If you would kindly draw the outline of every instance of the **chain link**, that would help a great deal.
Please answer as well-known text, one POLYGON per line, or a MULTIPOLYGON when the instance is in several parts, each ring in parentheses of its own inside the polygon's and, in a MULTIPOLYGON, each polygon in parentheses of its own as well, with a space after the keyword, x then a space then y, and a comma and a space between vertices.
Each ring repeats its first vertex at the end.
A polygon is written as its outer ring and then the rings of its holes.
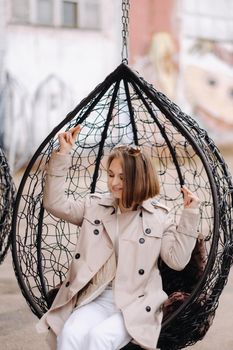
POLYGON ((130 0, 122 0, 122 50, 121 55, 122 59, 122 63, 124 63, 128 64, 128 40, 129 32, 128 28, 129 22, 129 14, 130 4, 130 0))

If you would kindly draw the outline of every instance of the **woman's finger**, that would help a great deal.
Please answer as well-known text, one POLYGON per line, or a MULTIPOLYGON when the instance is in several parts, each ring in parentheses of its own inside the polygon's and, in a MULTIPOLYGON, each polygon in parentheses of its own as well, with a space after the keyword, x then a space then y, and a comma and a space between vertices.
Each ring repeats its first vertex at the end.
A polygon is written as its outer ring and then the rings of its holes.
POLYGON ((183 194, 183 199, 185 203, 187 201, 188 191, 187 193, 187 188, 186 187, 182 187, 181 190, 181 191, 183 194))
POLYGON ((80 125, 77 125, 77 126, 66 131, 62 133, 58 134, 58 138, 60 146, 60 153, 68 153, 72 148, 72 147, 81 128, 80 125))
POLYGON ((73 139, 76 139, 77 136, 80 131, 81 127, 82 126, 78 125, 77 126, 70 129, 69 128, 69 132, 70 132, 73 139))
POLYGON ((63 141, 67 142, 67 137, 66 133, 62 133, 58 134, 59 143, 60 142, 65 142, 63 141))
POLYGON ((198 207, 200 202, 199 198, 191 191, 185 186, 184 185, 181 189, 182 193, 183 193, 184 207, 188 208, 189 207, 191 208, 198 207))
POLYGON ((70 144, 73 144, 73 137, 71 132, 69 130, 67 133, 67 139, 70 144))

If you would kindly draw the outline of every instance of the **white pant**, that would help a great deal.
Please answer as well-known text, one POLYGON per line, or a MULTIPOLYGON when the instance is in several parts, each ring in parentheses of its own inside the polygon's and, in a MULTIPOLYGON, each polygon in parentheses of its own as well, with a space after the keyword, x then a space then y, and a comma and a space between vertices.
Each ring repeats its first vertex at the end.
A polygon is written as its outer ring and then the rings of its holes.
POLYGON ((114 302, 113 293, 112 289, 106 289, 100 296, 90 303, 75 310, 73 312, 65 323, 62 331, 57 338, 57 350, 116 350, 120 349, 130 342, 131 338, 126 329, 121 311, 117 309, 114 302))

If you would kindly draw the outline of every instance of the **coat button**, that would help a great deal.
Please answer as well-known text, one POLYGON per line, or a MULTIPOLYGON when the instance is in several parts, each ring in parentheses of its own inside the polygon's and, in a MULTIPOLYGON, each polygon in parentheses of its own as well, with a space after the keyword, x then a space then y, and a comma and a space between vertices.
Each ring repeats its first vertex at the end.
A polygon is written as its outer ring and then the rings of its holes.
POLYGON ((93 231, 95 235, 98 235, 99 234, 99 230, 97 229, 96 229, 93 231))
POLYGON ((146 311, 149 312, 151 311, 151 307, 150 306, 146 306, 146 311))
POLYGON ((70 284, 69 280, 65 285, 65 287, 68 287, 70 284))
POLYGON ((100 220, 97 219, 93 222, 97 225, 101 224, 100 223, 100 220))
POLYGON ((151 233, 151 229, 149 228, 148 227, 145 231, 146 234, 150 234, 151 233))
POLYGON ((75 254, 75 259, 79 259, 80 258, 80 254, 78 253, 75 254))
POLYGON ((141 275, 145 274, 144 273, 144 269, 139 269, 138 273, 141 275))
POLYGON ((144 238, 140 238, 139 241, 139 243, 143 244, 145 241, 145 239, 144 238))

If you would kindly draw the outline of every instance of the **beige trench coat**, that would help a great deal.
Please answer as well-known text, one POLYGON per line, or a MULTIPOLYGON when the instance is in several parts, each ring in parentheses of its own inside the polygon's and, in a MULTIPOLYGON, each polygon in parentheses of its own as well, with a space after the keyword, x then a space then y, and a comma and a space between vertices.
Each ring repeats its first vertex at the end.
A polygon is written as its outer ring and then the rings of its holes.
POLYGON ((157 265, 159 256, 172 268, 178 270, 183 269, 189 260, 197 238, 197 228, 199 217, 198 209, 184 209, 178 227, 174 226, 173 221, 168 209, 153 199, 145 200, 140 209, 140 227, 135 234, 129 224, 125 233, 120 231, 119 242, 119 253, 117 267, 113 244, 116 227, 116 210, 113 198, 109 195, 92 194, 81 200, 76 201, 68 199, 65 193, 65 179, 70 163, 70 156, 53 153, 48 166, 44 194, 44 208, 55 216, 81 227, 80 233, 72 261, 67 275, 51 307, 38 323, 37 328, 39 332, 50 329, 50 335, 56 336, 60 333, 65 322, 74 308, 86 304, 98 296, 115 276, 114 291, 115 303, 122 312, 127 330, 136 343, 147 349, 156 349, 158 339, 161 327, 162 315, 161 306, 168 297, 162 289, 161 276, 157 265))

